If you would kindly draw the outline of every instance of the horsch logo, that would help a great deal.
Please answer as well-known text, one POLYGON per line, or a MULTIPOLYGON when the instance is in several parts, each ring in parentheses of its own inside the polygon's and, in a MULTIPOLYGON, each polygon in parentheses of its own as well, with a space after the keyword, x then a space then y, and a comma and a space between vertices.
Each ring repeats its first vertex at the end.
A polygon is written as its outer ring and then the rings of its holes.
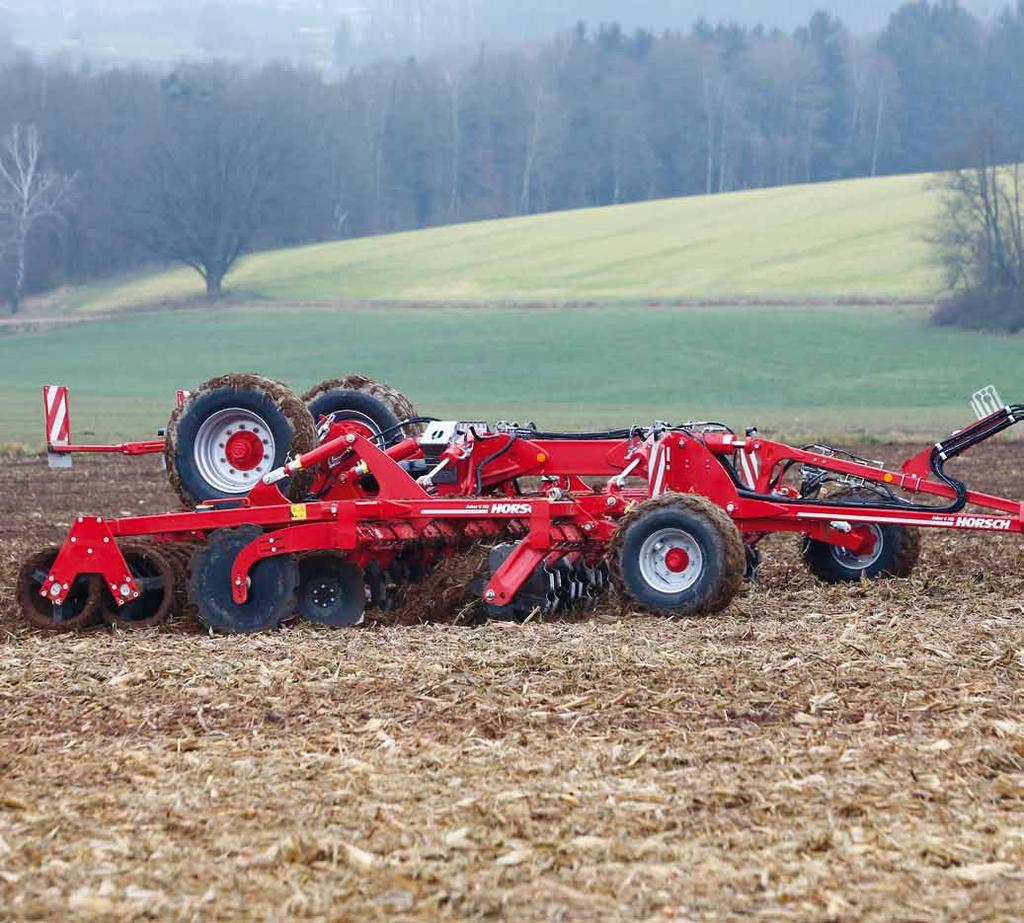
POLYGON ((965 516, 961 516, 957 518, 955 525, 958 528, 965 528, 1009 531, 1011 527, 1012 520, 982 517, 965 516))
POLYGON ((490 515, 527 515, 531 513, 532 506, 527 503, 493 503, 490 508, 490 515))

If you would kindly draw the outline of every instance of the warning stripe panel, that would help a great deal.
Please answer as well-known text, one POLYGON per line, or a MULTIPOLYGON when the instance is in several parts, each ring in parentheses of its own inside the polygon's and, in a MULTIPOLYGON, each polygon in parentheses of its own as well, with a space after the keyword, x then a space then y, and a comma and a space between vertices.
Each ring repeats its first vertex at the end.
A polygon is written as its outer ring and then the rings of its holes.
POLYGON ((44 404, 46 416, 46 432, 48 444, 70 444, 70 429, 68 399, 68 389, 64 386, 44 386, 44 404))

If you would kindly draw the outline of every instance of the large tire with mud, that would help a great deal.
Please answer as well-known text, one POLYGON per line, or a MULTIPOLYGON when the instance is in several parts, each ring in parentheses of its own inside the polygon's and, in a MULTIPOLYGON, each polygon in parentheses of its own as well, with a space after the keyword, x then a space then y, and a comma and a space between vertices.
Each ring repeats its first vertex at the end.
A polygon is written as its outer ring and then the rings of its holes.
POLYGON ((401 422, 389 406, 377 398, 365 392, 341 389, 323 391, 306 406, 319 428, 321 419, 329 416, 333 418, 331 436, 338 435, 338 430, 355 433, 373 440, 382 448, 386 448, 404 439, 401 422))
MULTIPOLYGON (((858 582, 863 579, 906 578, 911 576, 919 561, 921 549, 921 530, 894 525, 860 524, 874 532, 876 543, 874 549, 866 555, 857 555, 844 548, 811 539, 804 539, 801 550, 805 564, 814 576, 826 583, 858 582)), ((827 496, 828 501, 849 504, 869 505, 877 499, 874 494, 844 487, 827 496)), ((850 522, 857 526, 856 519, 851 516, 850 522)))
MULTIPOLYGON (((214 378, 199 386, 172 415, 166 431, 165 456, 170 485, 188 507, 205 500, 243 498, 264 475, 283 464, 287 457, 311 451, 317 444, 316 427, 303 401, 282 383, 256 374, 236 373, 214 378)), ((291 499, 301 500, 308 491, 313 472, 302 472, 279 485, 291 499)))
MULTIPOLYGON (((310 410, 314 421, 318 421, 320 415, 335 413, 339 415, 349 415, 356 420, 361 415, 367 418, 382 431, 418 416, 417 410, 407 397, 391 386, 359 374, 352 374, 342 378, 329 379, 319 383, 304 394, 302 399, 310 410)), ((385 436, 388 446, 405 438, 418 436, 423 430, 422 424, 409 424, 398 430, 393 430, 385 436)))
POLYGON ((920 558, 921 539, 919 530, 900 526, 869 524, 865 527, 875 534, 875 547, 868 554, 858 555, 842 547, 811 539, 804 539, 802 550, 803 559, 810 572, 821 581, 828 583, 858 582, 863 579, 877 579, 889 577, 904 578, 911 576, 920 558))
POLYGON ((742 538, 734 523, 722 509, 705 497, 670 493, 641 503, 621 520, 612 539, 610 557, 612 582, 624 602, 664 616, 683 617, 712 614, 726 609, 741 589, 746 569, 746 555, 742 538))

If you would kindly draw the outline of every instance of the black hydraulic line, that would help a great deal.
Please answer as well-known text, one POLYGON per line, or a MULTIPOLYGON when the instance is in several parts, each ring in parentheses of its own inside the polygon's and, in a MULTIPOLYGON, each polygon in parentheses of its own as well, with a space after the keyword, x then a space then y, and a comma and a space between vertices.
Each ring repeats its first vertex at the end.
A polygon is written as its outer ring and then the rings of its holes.
POLYGON ((485 467, 509 451, 514 444, 519 438, 518 432, 511 435, 508 442, 500 449, 496 452, 482 460, 477 467, 476 476, 476 495, 482 495, 483 491, 483 471, 485 467))
POLYGON ((547 440, 584 441, 607 439, 622 439, 629 438, 632 433, 630 430, 618 430, 586 433, 546 432, 519 429, 515 431, 517 437, 547 440))
POLYGON ((798 504, 844 508, 863 508, 868 505, 878 509, 943 513, 958 513, 966 506, 968 489, 964 483, 944 472, 945 463, 976 445, 1024 420, 1024 404, 1016 404, 1005 407, 1005 414, 995 419, 986 418, 936 444, 930 452, 929 465, 934 476, 954 490, 956 497, 949 505, 937 506, 902 501, 873 503, 869 504, 844 502, 840 500, 816 500, 808 498, 788 498, 754 492, 744 486, 732 466, 727 464, 723 466, 730 475, 741 497, 783 504, 798 504))
POLYGON ((406 426, 424 423, 430 423, 439 422, 439 418, 429 417, 415 417, 400 422, 382 431, 379 438, 383 441, 390 434, 397 430, 401 430, 406 426))

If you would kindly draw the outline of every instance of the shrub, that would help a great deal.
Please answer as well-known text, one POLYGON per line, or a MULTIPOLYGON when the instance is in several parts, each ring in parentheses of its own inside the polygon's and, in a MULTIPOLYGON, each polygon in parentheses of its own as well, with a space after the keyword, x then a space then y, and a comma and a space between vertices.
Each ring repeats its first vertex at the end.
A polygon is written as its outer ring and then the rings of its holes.
POLYGON ((1024 329, 1024 290, 1008 288, 994 290, 976 289, 962 291, 939 301, 932 318, 936 324, 962 327, 968 329, 991 330, 1015 333, 1024 329))

